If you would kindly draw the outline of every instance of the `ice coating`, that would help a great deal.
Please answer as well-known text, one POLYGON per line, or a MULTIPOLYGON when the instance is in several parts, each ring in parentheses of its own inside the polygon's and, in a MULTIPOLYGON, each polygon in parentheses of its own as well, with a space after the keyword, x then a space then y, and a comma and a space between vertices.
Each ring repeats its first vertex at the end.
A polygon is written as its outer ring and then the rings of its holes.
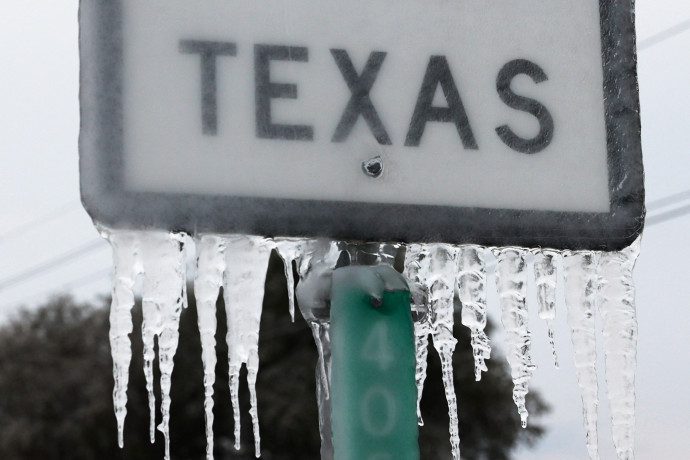
POLYGON ((537 294, 537 298, 539 309, 539 316, 547 324, 548 337, 551 347, 555 367, 559 368, 558 358, 556 350, 554 334, 554 321, 556 317, 556 296, 557 276, 556 261, 558 254, 556 251, 539 249, 534 251, 534 276, 537 294))
POLYGON ((299 282, 296 292, 296 297, 299 304, 300 312, 312 331, 318 354, 318 360, 316 368, 317 401, 319 414, 319 428, 321 440, 321 460, 330 460, 333 456, 333 449, 331 441, 330 398, 330 375, 331 353, 329 310, 330 302, 330 289, 332 273, 340 256, 340 252, 337 243, 327 240, 312 240, 305 242, 302 253, 297 260, 299 282))
POLYGON ((479 246, 461 246, 457 261, 457 289, 458 297, 462 305, 462 324, 471 330, 471 343, 475 364, 475 381, 481 381, 481 373, 488 370, 485 361, 490 358, 491 350, 490 341, 484 331, 487 322, 486 301, 486 269, 484 259, 484 248, 479 246))
POLYGON ((528 383, 536 367, 532 360, 531 353, 531 334, 529 330, 529 319, 526 301, 526 285, 527 281, 526 258, 526 251, 518 248, 500 248, 493 251, 497 258, 496 275, 496 284, 498 291, 501 308, 501 318, 506 334, 506 340, 508 348, 507 359, 510 365, 514 385, 513 398, 518 410, 523 428, 526 427, 528 415, 526 404, 526 396, 528 392, 528 383))
POLYGON ((599 274, 602 281, 599 292, 599 309, 602 321, 606 367, 606 378, 609 402, 611 410, 613 440, 619 460, 634 460, 635 394, 636 349, 638 333, 635 302, 635 293, 632 273, 640 248, 639 237, 630 247, 618 252, 601 253, 599 265, 599 274))
POLYGON ((345 284, 355 285, 370 297, 382 301, 385 292, 389 292, 404 291, 409 292, 408 283, 390 265, 359 266, 363 270, 347 270, 341 266, 340 281, 345 284))
MULTIPOLYGON (((458 248, 447 244, 430 244, 412 247, 406 258, 406 273, 410 279, 410 284, 414 286, 423 285, 423 291, 428 293, 427 298, 429 317, 429 327, 433 340, 433 344, 441 359, 443 384, 448 405, 450 441, 454 460, 460 460, 460 443, 458 423, 457 400, 454 387, 452 358, 457 341, 453 335, 454 319, 454 307, 453 302, 455 287, 458 248)), ((421 392, 419 388, 423 387, 425 366, 417 362, 418 399, 421 392)), ((425 342, 423 338, 427 326, 421 325, 415 329, 417 346, 423 347, 425 342)), ((425 353, 417 348, 418 358, 423 360, 425 353)), ((413 291, 420 289, 410 286, 413 291)))
MULTIPOLYGON (((235 421, 235 441, 239 448, 239 372, 243 363, 247 368, 256 455, 261 455, 255 383, 258 369, 258 341, 265 274, 271 249, 276 246, 287 267, 296 262, 300 281, 293 296, 299 300, 300 311, 312 330, 319 355, 317 370, 317 392, 323 460, 332 459, 330 436, 330 335, 329 331, 330 281, 334 267, 349 260, 355 263, 393 264, 398 244, 366 243, 338 243, 327 240, 279 239, 277 243, 261 237, 233 235, 201 235, 195 240, 198 253, 195 286, 204 370, 204 403, 208 460, 213 458, 213 383, 215 379, 216 300, 223 285, 228 322, 230 385, 235 421)), ((563 254, 566 304, 574 349, 578 382, 582 392, 584 421, 590 458, 597 459, 597 390, 594 310, 598 307, 602 316, 607 378, 612 411, 614 440, 619 459, 632 459, 634 438, 634 380, 637 332, 632 271, 639 249, 639 241, 620 252, 571 251, 563 254)), ((114 275, 110 338, 113 357, 115 385, 113 392, 119 442, 122 446, 129 364, 131 357, 129 334, 132 330, 131 310, 135 297, 134 288, 137 277, 143 275, 143 321, 144 363, 151 414, 151 439, 155 432, 155 400, 153 396, 154 342, 158 336, 162 398, 160 431, 164 432, 166 459, 170 458, 169 420, 172 365, 177 346, 180 312, 186 305, 186 280, 183 235, 161 232, 102 231, 113 247, 114 275)), ((404 273, 410 285, 412 314, 415 321, 416 379, 419 424, 423 424, 419 407, 425 381, 429 334, 441 359, 445 395, 449 405, 451 445, 454 459, 460 459, 456 398, 453 382, 452 358, 456 343, 453 333, 453 295, 455 289, 462 304, 462 323, 471 329, 476 378, 481 376, 491 349, 483 329, 486 323, 486 270, 483 247, 440 244, 412 244, 407 247, 404 273)), ((508 357, 515 387, 513 395, 524 426, 527 418, 525 403, 528 382, 535 367, 530 356, 531 339, 527 321, 526 290, 527 275, 526 248, 494 248, 497 259, 496 278, 509 351, 508 357)), ((555 308, 557 251, 533 249, 535 282, 540 315, 551 329, 555 308)))
POLYGON ((325 398, 329 399, 329 372, 328 368, 330 352, 330 341, 328 331, 329 321, 330 289, 332 272, 338 260, 340 252, 335 242, 324 240, 314 240, 306 244, 298 265, 299 283, 297 287, 296 296, 299 303, 301 314, 312 330, 319 355, 319 361, 317 365, 318 382, 322 387, 325 398))
POLYGON ((385 243, 373 242, 363 243, 339 242, 337 247, 341 250, 347 252, 351 264, 356 265, 385 265, 394 266, 396 256, 401 245, 397 243, 385 243))
POLYGON ((114 274, 110 315, 110 326, 109 337, 113 362, 113 371, 114 381, 113 398, 118 434, 118 444, 121 449, 124 445, 124 424, 126 415, 127 393, 129 378, 129 370, 132 354, 129 336, 132 332, 133 328, 131 311, 135 303, 134 292, 134 285, 137 277, 142 271, 137 238, 133 232, 116 232, 106 235, 113 249, 113 260, 114 274))
POLYGON ((226 338, 228 347, 229 381, 234 418, 235 449, 240 449, 240 431, 241 433, 239 398, 239 380, 242 364, 246 365, 248 386, 250 395, 250 414, 252 418, 256 457, 260 457, 260 439, 256 390, 256 381, 259 365, 258 346, 260 322, 263 302, 265 277, 270 253, 274 245, 272 241, 256 236, 237 235, 225 237, 225 277, 223 287, 228 329, 226 338))
POLYGON ((579 251, 575 252, 566 252, 563 259, 565 286, 565 300, 567 308, 567 321, 571 330, 575 367, 583 405, 583 418, 585 430, 587 450, 592 460, 599 459, 597 423, 598 419, 598 386, 596 366, 596 338, 595 319, 596 299, 599 282, 597 271, 599 254, 593 251, 579 251))
POLYGON ((225 269, 225 242, 221 237, 209 235, 202 237, 196 241, 197 253, 197 273, 194 284, 199 329, 202 351, 202 361, 204 373, 204 403, 206 438, 207 443, 206 452, 206 460, 212 460, 214 447, 213 430, 214 417, 213 412, 213 387, 215 380, 215 367, 217 362, 215 334, 217 329, 216 304, 223 281, 223 277, 225 269))
MULTIPOLYGON (((143 316, 142 331, 144 342, 144 359, 151 414, 151 429, 155 423, 155 400, 153 394, 153 380, 152 367, 155 356, 154 345, 154 338, 158 336, 158 348, 161 394, 161 422, 158 427, 165 437, 165 459, 170 460, 170 439, 169 434, 171 378, 174 364, 173 360, 179 341, 179 326, 180 314, 186 303, 186 259, 182 235, 164 232, 147 232, 140 237, 141 250, 144 272, 142 299, 143 316)), ((150 434, 153 442, 156 433, 151 430, 150 434)))

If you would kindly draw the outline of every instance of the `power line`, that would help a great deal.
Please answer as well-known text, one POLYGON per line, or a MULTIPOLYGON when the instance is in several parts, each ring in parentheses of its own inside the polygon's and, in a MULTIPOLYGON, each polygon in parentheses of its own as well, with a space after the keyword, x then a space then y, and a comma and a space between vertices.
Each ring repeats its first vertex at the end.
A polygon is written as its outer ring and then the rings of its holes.
POLYGON ((647 218, 645 225, 646 227, 650 226, 680 217, 689 213, 690 213, 690 204, 668 211, 663 213, 657 214, 647 218))
POLYGON ((82 256, 98 248, 104 247, 104 240, 97 238, 85 244, 38 265, 18 274, 11 276, 0 281, 0 291, 31 278, 37 275, 55 268, 69 261, 82 256))
POLYGON ((57 288, 47 289, 31 296, 17 303, 17 305, 30 303, 35 299, 39 299, 46 295, 61 291, 65 292, 85 286, 101 280, 106 277, 111 273, 111 268, 105 268, 65 283, 64 283, 57 288))
POLYGON ((690 199, 690 189, 685 191, 681 192, 665 197, 652 201, 646 204, 647 211, 652 211, 670 205, 683 201, 690 199))
POLYGON ((60 289, 69 289, 78 288, 91 283, 98 280, 99 280, 111 274, 112 268, 108 267, 109 268, 104 268, 98 271, 69 282, 62 285, 60 289))
POLYGON ((637 50, 640 51, 647 49, 660 43, 676 36, 686 31, 690 30, 690 19, 683 22, 663 31, 649 37, 638 42, 637 50))
MULTIPOLYGON (((648 227, 674 219, 690 213, 690 204, 685 204, 685 205, 663 212, 648 216, 645 221, 645 226, 648 227)), ((648 211, 652 211, 663 208, 686 201, 690 198, 690 190, 686 190, 681 192, 649 202, 646 206, 648 211)))
POLYGON ((37 218, 13 228, 0 235, 0 244, 4 243, 7 241, 20 235, 28 229, 39 227, 44 224, 69 212, 78 207, 78 203, 70 201, 37 218))
MULTIPOLYGON (((111 273, 112 269, 109 267, 105 268, 63 284, 59 287, 63 290, 67 290, 81 287, 92 283, 106 277, 111 273)), ((55 289, 44 291, 45 294, 55 289)))

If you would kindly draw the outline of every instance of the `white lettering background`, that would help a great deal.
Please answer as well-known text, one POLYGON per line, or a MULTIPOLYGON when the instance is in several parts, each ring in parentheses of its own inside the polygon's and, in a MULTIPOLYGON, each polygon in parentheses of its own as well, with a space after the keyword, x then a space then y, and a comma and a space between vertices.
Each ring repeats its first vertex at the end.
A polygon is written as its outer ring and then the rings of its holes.
MULTIPOLYGON (((609 211, 607 155, 603 100, 599 6, 598 0, 384 0, 343 2, 339 0, 242 1, 238 0, 124 0, 124 128, 126 184, 131 190, 223 195, 571 211, 609 211), (430 55, 446 55, 466 110, 479 150, 464 150, 454 124, 429 122, 419 147, 404 147, 404 140, 430 55), (309 63, 271 61, 271 81, 297 84, 298 99, 272 99, 273 123, 313 125, 313 142, 257 139, 255 135, 254 74, 254 44, 258 43, 308 47, 309 63), (361 116, 346 143, 331 143, 331 137, 351 94, 329 51, 332 47, 346 49, 360 74, 371 51, 388 52, 370 96, 394 145, 379 146, 361 116), (553 141, 544 151, 531 155, 515 152, 501 142, 494 129, 505 123, 525 139, 535 136, 539 126, 534 116, 507 107, 496 92, 496 77, 503 64, 519 58, 532 60, 544 70, 550 79, 537 85, 526 75, 516 76, 511 87, 517 94, 536 99, 548 108, 556 124, 553 141), (179 53, 178 44, 182 38, 235 42, 238 55, 217 57, 218 109, 218 136, 204 136, 201 130, 200 55, 179 53), (362 174, 361 161, 381 154, 386 170, 377 180, 362 174)), ((438 93, 434 105, 445 106, 445 99, 438 93)))

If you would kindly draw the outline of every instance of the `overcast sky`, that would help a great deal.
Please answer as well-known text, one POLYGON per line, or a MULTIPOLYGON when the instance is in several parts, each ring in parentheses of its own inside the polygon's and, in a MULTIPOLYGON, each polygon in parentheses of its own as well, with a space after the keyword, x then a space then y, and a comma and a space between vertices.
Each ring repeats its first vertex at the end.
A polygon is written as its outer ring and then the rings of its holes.
MULTIPOLYGON (((78 95, 77 0, 25 0, 4 6, 0 21, 0 178, 0 319, 13 312, 19 304, 34 305, 53 292, 69 292, 86 299, 109 292, 110 254, 79 203, 77 142, 79 122, 78 95)), ((690 370, 688 335, 690 328, 690 278, 687 267, 690 249, 685 241, 690 232, 690 213, 648 227, 645 232, 641 254, 635 274, 639 316, 639 351, 637 423, 637 459, 685 459, 690 451, 690 399, 686 393, 690 370)), ((678 0, 637 0, 638 41, 645 46, 639 52, 639 76, 642 110, 644 159, 648 203, 690 190, 689 167, 690 121, 690 2, 678 0)), ((533 317, 534 351, 539 366, 531 386, 539 389, 554 409, 547 419, 548 434, 535 450, 519 452, 518 459, 583 459, 587 457, 581 418, 581 407, 573 366, 564 309, 561 304, 556 337, 563 368, 553 370, 544 325, 533 317)), ((599 424, 602 459, 614 459, 602 370, 600 377, 601 420, 599 424)), ((690 193, 669 205, 649 209, 650 217, 690 205, 690 193)))

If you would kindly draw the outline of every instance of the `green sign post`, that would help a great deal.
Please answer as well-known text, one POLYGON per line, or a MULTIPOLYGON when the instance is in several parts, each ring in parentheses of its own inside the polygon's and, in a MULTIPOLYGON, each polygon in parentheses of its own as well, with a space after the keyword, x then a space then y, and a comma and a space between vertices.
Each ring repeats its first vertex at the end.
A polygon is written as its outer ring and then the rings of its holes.
POLYGON ((331 299, 331 337, 332 341, 331 400, 332 437, 335 460, 419 460, 418 433, 416 410, 415 359, 413 326, 410 309, 410 293, 404 278, 390 266, 351 266, 335 269, 333 276, 331 299))

